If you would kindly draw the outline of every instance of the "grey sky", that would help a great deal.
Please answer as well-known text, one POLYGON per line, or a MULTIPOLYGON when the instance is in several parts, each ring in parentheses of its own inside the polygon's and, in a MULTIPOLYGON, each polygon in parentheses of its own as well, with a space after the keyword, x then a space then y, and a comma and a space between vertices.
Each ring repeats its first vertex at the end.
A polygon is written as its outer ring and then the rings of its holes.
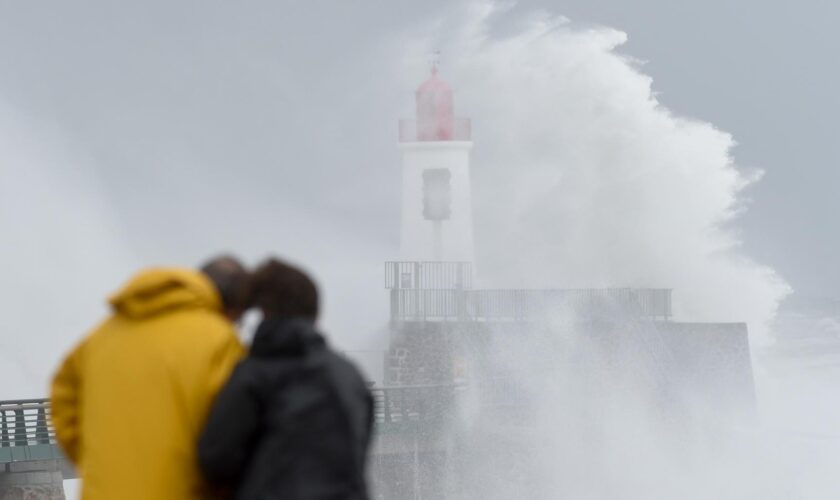
MULTIPOLYGON (((392 73, 399 48, 387 46, 397 32, 417 30, 445 9, 449 2, 326 2, 300 3, 254 2, 246 6, 220 2, 146 2, 131 4, 104 2, 0 2, 0 100, 47 137, 57 136, 76 161, 47 167, 67 178, 76 175, 93 179, 95 193, 116 223, 114 252, 124 252, 125 267, 152 262, 194 263, 216 249, 231 248, 252 260, 276 249, 313 267, 330 292, 327 305, 352 311, 354 290, 364 286, 380 291, 380 262, 397 254, 399 156, 395 147, 397 117, 410 111, 414 78, 401 88, 392 73), (355 255, 358 269, 348 269, 335 258, 341 253, 355 255)), ((834 297, 840 270, 833 260, 840 246, 835 225, 838 152, 829 120, 838 114, 837 73, 833 60, 836 37, 828 25, 839 9, 828 2, 799 2, 795 7, 761 2, 577 1, 563 2, 522 1, 516 10, 543 8, 570 18, 577 25, 605 25, 628 32, 630 42, 619 50, 642 61, 663 104, 680 114, 705 120, 735 135, 737 164, 766 170, 766 177, 748 191, 754 201, 739 222, 748 255, 776 268, 802 294, 834 297)), ((61 210, 46 203, 28 208, 35 211, 61 210)), ((360 320, 359 328, 370 328, 379 319, 360 320)))

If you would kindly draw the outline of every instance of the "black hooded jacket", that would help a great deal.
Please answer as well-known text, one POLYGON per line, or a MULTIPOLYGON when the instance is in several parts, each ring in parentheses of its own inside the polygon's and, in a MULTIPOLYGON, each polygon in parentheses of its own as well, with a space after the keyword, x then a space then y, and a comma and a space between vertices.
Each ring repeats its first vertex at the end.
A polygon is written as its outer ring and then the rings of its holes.
POLYGON ((199 460, 202 471, 211 483, 233 489, 236 499, 331 500, 366 500, 365 464, 371 433, 373 410, 370 392, 356 367, 331 349, 309 321, 298 319, 268 318, 258 327, 249 355, 235 369, 229 381, 217 397, 199 442, 199 460))

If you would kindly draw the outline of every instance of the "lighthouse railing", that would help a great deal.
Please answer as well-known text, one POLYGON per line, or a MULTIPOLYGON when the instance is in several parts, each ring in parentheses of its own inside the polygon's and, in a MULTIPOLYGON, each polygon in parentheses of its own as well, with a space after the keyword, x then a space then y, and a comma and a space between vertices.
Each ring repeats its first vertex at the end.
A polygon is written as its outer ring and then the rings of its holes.
POLYGON ((643 318, 669 320, 671 316, 671 289, 628 288, 598 289, 563 289, 543 290, 521 289, 488 290, 396 288, 391 290, 391 319, 395 321, 533 321, 554 313, 562 312, 584 317, 608 317, 625 314, 643 318))
MULTIPOLYGON (((399 142, 427 142, 429 139, 422 138, 419 132, 418 122, 416 118, 404 118, 399 121, 399 142)), ((461 117, 455 117, 453 120, 451 134, 444 140, 451 141, 471 141, 471 122, 469 118, 461 117)))
POLYGON ((394 261, 385 263, 385 289, 448 289, 459 290, 472 288, 472 266, 470 262, 462 261, 447 262, 433 261, 394 261))

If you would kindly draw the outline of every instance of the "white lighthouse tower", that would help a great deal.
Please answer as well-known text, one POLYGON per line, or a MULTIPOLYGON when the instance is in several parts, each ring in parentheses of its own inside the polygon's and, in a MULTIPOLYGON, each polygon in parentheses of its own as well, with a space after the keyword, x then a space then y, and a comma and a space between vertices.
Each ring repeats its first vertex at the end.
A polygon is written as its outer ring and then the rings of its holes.
POLYGON ((452 90, 438 75, 437 68, 433 67, 429 78, 416 91, 416 118, 400 120, 400 146, 402 162, 401 260, 418 262, 427 261, 472 262, 474 257, 469 155, 472 146, 469 119, 454 117, 452 90))

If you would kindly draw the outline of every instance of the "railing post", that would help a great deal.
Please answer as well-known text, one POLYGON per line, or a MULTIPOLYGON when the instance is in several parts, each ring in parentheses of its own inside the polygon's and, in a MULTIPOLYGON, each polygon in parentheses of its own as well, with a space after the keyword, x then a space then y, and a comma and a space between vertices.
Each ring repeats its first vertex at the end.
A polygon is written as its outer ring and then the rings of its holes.
POLYGON ((413 305, 415 318, 412 319, 419 320, 421 317, 419 313, 421 308, 420 285, 420 279, 421 265, 419 262, 415 262, 413 266, 412 287, 413 291, 413 305))
POLYGON ((391 415, 391 405, 389 395, 389 389, 383 389, 382 392, 383 416, 383 423, 386 424, 391 423, 392 420, 391 415))
POLYGON ((399 299, 400 289, 392 289, 390 295, 390 317, 392 321, 396 320, 398 319, 399 303, 399 299))
POLYGON ((49 431, 46 416, 45 408, 42 405, 38 410, 37 418, 36 431, 35 437, 38 444, 50 444, 49 431))
POLYGON ((27 446, 28 442, 26 424, 24 412, 22 409, 14 409, 15 419, 15 446, 27 446))
POLYGON ((400 421, 408 421, 408 416, 406 410, 406 388, 398 388, 399 398, 399 405, 400 421))
POLYGON ((0 432, 0 446, 5 447, 9 447, 10 445, 8 426, 6 414, 6 410, 0 410, 0 416, 2 416, 2 429, 0 432))
MULTIPOLYGON (((510 312, 510 316, 513 321, 519 321, 520 317, 520 290, 515 290, 505 298, 509 299, 510 312)), ((498 305, 499 309, 502 310, 506 309, 504 305, 498 305)))

